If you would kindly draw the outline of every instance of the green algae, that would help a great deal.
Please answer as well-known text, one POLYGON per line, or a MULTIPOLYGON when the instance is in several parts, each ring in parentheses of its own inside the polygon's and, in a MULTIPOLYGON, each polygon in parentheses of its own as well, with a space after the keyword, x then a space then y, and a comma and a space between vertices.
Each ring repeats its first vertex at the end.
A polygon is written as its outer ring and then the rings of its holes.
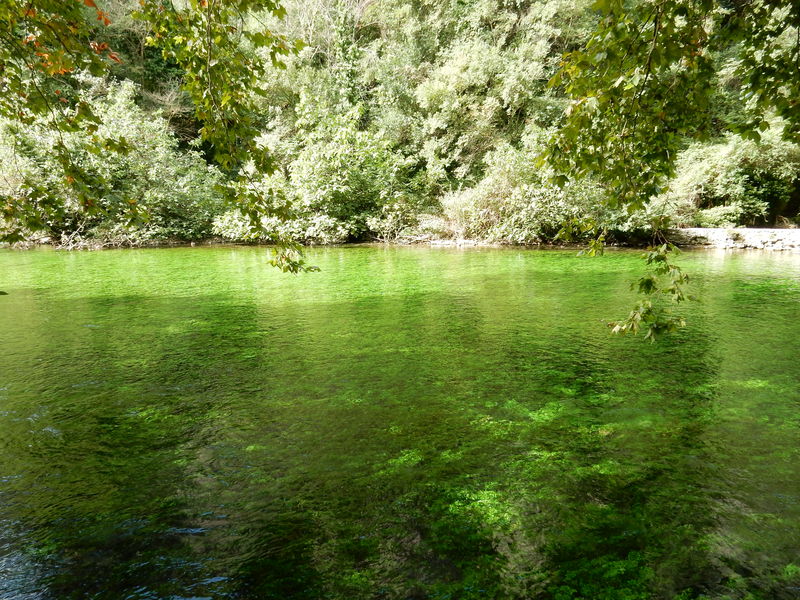
POLYGON ((270 269, 263 249, 215 247, 73 253, 46 251, 0 252, 0 336, 5 354, 0 367, 0 598, 327 598, 670 599, 787 599, 800 597, 800 365, 800 256, 757 253, 697 252, 681 256, 701 301, 687 306, 688 328, 655 344, 610 336, 604 322, 624 314, 634 298, 628 286, 642 268, 636 252, 613 252, 599 259, 578 258, 571 252, 485 249, 333 248, 309 252, 320 273, 289 277, 270 269))

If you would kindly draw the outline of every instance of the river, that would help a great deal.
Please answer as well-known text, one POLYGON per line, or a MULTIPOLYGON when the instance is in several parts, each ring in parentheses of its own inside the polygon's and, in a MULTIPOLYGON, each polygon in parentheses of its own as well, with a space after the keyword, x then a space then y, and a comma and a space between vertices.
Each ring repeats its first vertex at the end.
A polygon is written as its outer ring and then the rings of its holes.
POLYGON ((800 254, 704 251, 679 256, 699 300, 686 305, 687 328, 654 344, 610 335, 604 321, 624 317, 636 298, 629 286, 645 268, 636 251, 612 251, 596 259, 553 250, 348 247, 309 250, 309 257, 322 271, 293 277, 269 268, 264 248, 218 247, 96 251, 0 251, 0 392, 0 598, 5 600, 372 599, 518 599, 585 600, 798 599, 800 591, 800 254))

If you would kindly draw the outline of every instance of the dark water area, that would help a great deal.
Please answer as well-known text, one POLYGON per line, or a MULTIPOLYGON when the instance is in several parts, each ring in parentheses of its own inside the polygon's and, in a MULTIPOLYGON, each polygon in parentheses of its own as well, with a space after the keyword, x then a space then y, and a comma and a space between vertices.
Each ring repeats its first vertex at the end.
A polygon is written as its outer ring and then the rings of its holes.
POLYGON ((332 599, 765 600, 800 599, 800 254, 697 252, 680 256, 701 300, 686 307, 688 328, 655 344, 611 336, 603 321, 623 317, 635 301, 629 285, 644 269, 637 252, 614 252, 593 260, 558 251, 354 247, 313 250, 309 256, 322 272, 292 277, 270 269, 264 249, 215 247, 91 252, 0 251, 0 388, 0 598, 7 600, 92 599, 332 599))

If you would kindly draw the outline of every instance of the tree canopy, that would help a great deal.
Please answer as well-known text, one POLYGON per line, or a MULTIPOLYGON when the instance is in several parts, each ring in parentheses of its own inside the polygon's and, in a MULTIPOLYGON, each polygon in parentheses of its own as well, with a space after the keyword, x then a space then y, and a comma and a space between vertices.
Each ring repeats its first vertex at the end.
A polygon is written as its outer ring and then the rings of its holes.
POLYGON ((781 117, 785 138, 796 139, 800 130, 800 5, 790 0, 754 0, 747 2, 719 2, 712 0, 661 0, 631 3, 620 0, 598 0, 593 6, 602 14, 598 26, 583 48, 565 54, 563 65, 550 84, 563 87, 571 99, 563 126, 554 137, 545 156, 560 168, 562 180, 591 173, 607 186, 609 202, 639 208, 651 197, 660 193, 666 177, 673 175, 677 157, 685 136, 707 136, 716 124, 739 133, 746 139, 759 140, 760 132, 769 129, 769 115, 781 117), (739 82, 739 100, 745 110, 735 121, 714 124, 711 109, 714 82, 722 68, 733 69, 733 75, 739 82))
MULTIPOLYGON (((279 2, 271 0, 190 0, 184 3, 167 0, 142 0, 130 15, 146 24, 150 34, 146 42, 161 49, 164 58, 176 64, 182 74, 182 86, 191 99, 196 119, 202 124, 197 133, 212 149, 214 159, 221 168, 237 173, 226 191, 255 222, 271 204, 246 185, 249 178, 245 165, 250 164, 257 170, 269 172, 274 168, 268 153, 254 142, 260 130, 253 108, 265 65, 243 50, 243 40, 253 48, 266 49, 274 67, 284 67, 280 58, 301 47, 302 41, 291 42, 265 28, 248 26, 251 19, 265 13, 281 18, 286 13, 279 2)), ((0 116, 30 125, 38 118, 59 134, 81 131, 96 132, 101 122, 90 103, 78 93, 72 81, 83 72, 102 76, 112 63, 123 62, 107 42, 98 42, 98 28, 112 25, 110 12, 93 0, 1 0, 0 5, 0 92, 0 116)), ((3 237, 11 241, 21 238, 21 229, 42 227, 57 201, 42 189, 24 198, 6 197, 5 218, 17 225, 3 237)), ((97 188, 104 184, 97 174, 84 171, 72 158, 74 153, 60 136, 53 148, 66 178, 86 211, 97 210, 97 188)), ((100 139, 95 135, 84 140, 83 150, 99 155, 108 152, 127 152, 129 148, 124 137, 100 139)), ((292 241, 277 239, 280 249, 273 262, 284 270, 297 271, 305 266, 292 241)), ((130 198, 130 210, 135 213, 137 200, 130 198)))

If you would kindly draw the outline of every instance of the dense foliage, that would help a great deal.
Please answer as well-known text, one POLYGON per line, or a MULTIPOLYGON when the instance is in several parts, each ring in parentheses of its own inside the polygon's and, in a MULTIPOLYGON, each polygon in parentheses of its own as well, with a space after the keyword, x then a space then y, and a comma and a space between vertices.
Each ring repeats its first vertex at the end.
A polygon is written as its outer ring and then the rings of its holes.
MULTIPOLYGON (((102 80, 84 77, 80 100, 91 107, 101 123, 93 133, 82 130, 66 133, 53 132, 42 119, 35 119, 25 127, 9 122, 3 122, 3 134, 0 140, 0 158, 5 169, 0 184, 0 193, 33 205, 45 198, 50 204, 42 211, 43 225, 52 241, 66 245, 89 244, 134 244, 163 239, 190 240, 206 238, 211 234, 211 221, 224 207, 219 189, 222 179, 219 172, 211 166, 194 150, 180 149, 165 120, 153 118, 135 104, 135 88, 132 83, 110 84, 102 80), (82 210, 81 202, 74 189, 63 176, 55 149, 59 144, 70 152, 71 162, 92 179, 94 194, 91 211, 82 210), (123 153, 95 154, 86 150, 89 145, 119 138, 126 139, 131 149, 123 153)), ((36 236, 37 230, 22 230, 21 235, 36 236)))
POLYGON ((591 173, 599 177, 609 191, 609 202, 638 208, 659 192, 666 176, 674 174, 675 158, 684 146, 684 136, 709 136, 719 131, 735 130, 748 140, 760 141, 760 132, 770 129, 770 115, 775 115, 786 139, 795 140, 800 129, 797 67, 800 56, 800 7, 789 0, 759 0, 727 6, 710 0, 666 0, 630 3, 619 0, 599 0, 595 5, 602 18, 590 39, 582 48, 567 55, 562 68, 550 84, 563 87, 571 99, 565 121, 548 149, 548 156, 562 171, 562 179, 591 173), (712 84, 717 79, 727 86, 722 95, 730 96, 728 111, 720 110, 719 90, 712 84), (740 102, 740 110, 730 111, 730 102, 740 102))
POLYGON ((114 239, 190 239, 214 235, 233 240, 297 241, 305 243, 462 237, 509 243, 535 243, 600 235, 604 241, 639 241, 664 224, 717 226, 793 224, 800 209, 794 105, 788 90, 771 84, 797 53, 795 14, 785 6, 760 6, 736 12, 707 3, 694 6, 675 0, 624 6, 618 2, 473 0, 468 2, 317 0, 313 2, 172 2, 119 0, 36 4, 36 10, 4 0, 3 89, 24 89, 22 96, 4 95, 5 151, 16 157, 2 162, 6 240, 22 239, 44 226, 52 240, 78 233, 114 239), (194 175, 188 188, 170 184, 190 167, 200 173, 197 151, 222 168, 218 175, 194 175), (772 75, 752 75, 748 59, 771 47, 772 75), (125 100, 98 99, 97 87, 124 90, 125 100), (143 177, 149 159, 164 169, 157 179, 143 177), (538 159, 545 153, 556 168, 567 168, 573 184, 538 159), (167 223, 152 197, 174 206, 167 223), (768 113, 766 95, 787 97, 768 113), (120 166, 139 162, 139 173, 128 177, 120 166), (81 74, 88 71, 106 78, 106 84, 81 74), (223 207, 220 196, 236 201, 223 207), (566 106, 566 126, 558 128, 566 106))

